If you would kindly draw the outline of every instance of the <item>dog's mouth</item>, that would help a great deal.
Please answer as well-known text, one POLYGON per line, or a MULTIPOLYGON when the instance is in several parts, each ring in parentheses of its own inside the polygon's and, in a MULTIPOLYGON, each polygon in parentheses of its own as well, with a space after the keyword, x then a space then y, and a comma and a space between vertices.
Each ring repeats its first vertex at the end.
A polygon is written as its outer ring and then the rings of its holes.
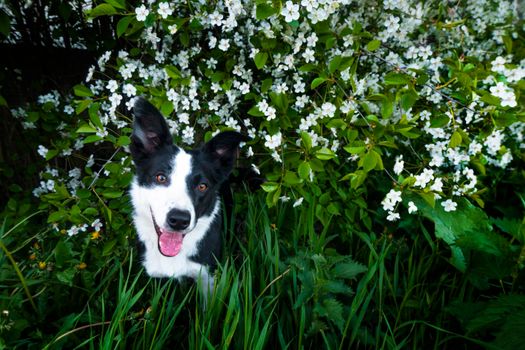
POLYGON ((184 235, 180 232, 174 231, 170 231, 159 227, 152 212, 150 208, 152 218, 155 229, 158 236, 158 248, 161 254, 168 257, 173 257, 177 255, 181 251, 184 235))

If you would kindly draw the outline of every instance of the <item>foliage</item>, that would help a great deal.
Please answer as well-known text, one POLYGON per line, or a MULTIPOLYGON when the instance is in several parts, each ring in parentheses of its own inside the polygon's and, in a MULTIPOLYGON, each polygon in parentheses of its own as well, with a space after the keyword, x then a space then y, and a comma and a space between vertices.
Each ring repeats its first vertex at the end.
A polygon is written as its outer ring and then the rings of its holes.
MULTIPOLYGON (((176 143, 190 147, 222 130, 237 129, 253 138, 242 148, 241 165, 267 178, 263 186, 265 208, 253 196, 239 195, 240 211, 261 208, 242 220, 239 232, 226 238, 227 255, 244 255, 227 262, 219 274, 222 288, 208 313, 185 315, 188 327, 179 331, 198 347, 221 344, 262 348, 269 339, 278 339, 279 345, 323 344, 329 347, 360 344, 366 347, 399 347, 446 343, 454 347, 457 334, 443 330, 450 325, 443 310, 453 302, 468 308, 472 320, 483 318, 477 307, 521 297, 525 256, 525 221, 523 197, 525 53, 524 26, 512 1, 431 2, 409 1, 360 2, 258 1, 181 2, 106 0, 85 8, 86 23, 112 27, 102 43, 90 43, 88 47, 119 47, 106 51, 67 97, 55 92, 40 96, 36 104, 10 110, 26 131, 42 160, 39 186, 31 190, 38 203, 28 200, 29 190, 12 184, 13 195, 4 212, 6 230, 37 210, 47 224, 31 230, 25 220, 18 240, 12 233, 2 235, 1 273, 8 279, 3 296, 16 295, 16 316, 14 339, 39 339, 50 344, 49 333, 64 334, 82 324, 111 325, 100 339, 88 338, 111 347, 146 346, 138 330, 169 332, 175 325, 159 315, 154 328, 145 319, 132 319, 130 328, 118 321, 126 319, 140 300, 148 299, 169 304, 174 315, 184 315, 173 300, 193 303, 196 296, 171 285, 137 283, 142 277, 119 269, 133 257, 134 232, 130 222, 131 209, 126 192, 132 180, 132 164, 127 148, 130 142, 133 98, 144 94, 167 118, 176 143), (53 317, 59 321, 51 327, 27 332, 30 311, 38 314, 42 323, 53 317), (78 298, 86 308, 47 304, 52 296, 78 298), (117 283, 123 299, 118 300, 105 293, 117 283), (174 287, 177 300, 162 294, 174 287), (482 300, 480 290, 493 296, 495 300, 482 300), (38 294, 34 307, 24 306, 38 294)), ((490 335, 453 312, 466 328, 460 339, 499 346, 520 320, 490 323, 490 335)), ((12 40, 19 15, 9 5, 0 9, 1 33, 12 40)), ((54 0, 51 12, 69 5, 54 0)), ((77 13, 72 21, 85 21, 77 13)))

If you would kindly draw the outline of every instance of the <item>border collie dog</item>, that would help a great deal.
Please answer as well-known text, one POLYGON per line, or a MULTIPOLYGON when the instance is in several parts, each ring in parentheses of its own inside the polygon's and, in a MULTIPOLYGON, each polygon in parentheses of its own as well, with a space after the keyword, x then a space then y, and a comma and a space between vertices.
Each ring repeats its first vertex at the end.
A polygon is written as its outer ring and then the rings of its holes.
POLYGON ((143 251, 142 263, 149 276, 156 277, 168 277, 180 279, 186 276, 201 281, 202 290, 206 295, 213 290, 213 278, 212 273, 220 256, 220 234, 222 226, 220 211, 220 197, 218 193, 221 184, 228 178, 236 159, 240 142, 247 141, 247 137, 237 132, 229 131, 220 133, 198 149, 187 151, 174 145, 165 119, 155 107, 143 98, 138 98, 133 107, 134 122, 130 148, 136 171, 130 192, 134 210, 133 219, 143 251))

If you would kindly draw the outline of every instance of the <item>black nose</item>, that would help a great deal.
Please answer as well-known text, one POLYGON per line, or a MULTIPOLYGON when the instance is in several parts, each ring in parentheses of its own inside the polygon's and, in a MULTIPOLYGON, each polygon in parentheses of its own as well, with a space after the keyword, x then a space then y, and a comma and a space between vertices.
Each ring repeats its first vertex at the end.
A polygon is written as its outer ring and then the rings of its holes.
POLYGON ((191 220, 191 215, 188 211, 184 211, 176 209, 173 209, 168 212, 167 217, 167 223, 172 230, 179 231, 186 229, 189 225, 191 220))

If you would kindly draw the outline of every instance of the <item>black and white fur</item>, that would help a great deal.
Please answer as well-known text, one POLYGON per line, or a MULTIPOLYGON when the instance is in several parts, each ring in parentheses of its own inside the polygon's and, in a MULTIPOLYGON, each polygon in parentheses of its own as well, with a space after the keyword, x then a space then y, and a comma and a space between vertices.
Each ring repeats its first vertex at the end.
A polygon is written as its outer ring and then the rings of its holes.
POLYGON ((175 278, 190 277, 196 280, 200 279, 205 292, 210 292, 213 288, 213 270, 220 255, 220 233, 222 225, 220 211, 220 197, 218 192, 222 183, 228 178, 236 159, 240 142, 246 141, 246 137, 236 132, 228 131, 219 134, 198 149, 187 151, 174 145, 165 119, 156 108, 143 98, 138 98, 134 106, 134 124, 130 148, 136 171, 130 192, 134 210, 133 219, 138 234, 138 238, 144 249, 142 264, 149 275, 153 277, 168 277, 175 278))

